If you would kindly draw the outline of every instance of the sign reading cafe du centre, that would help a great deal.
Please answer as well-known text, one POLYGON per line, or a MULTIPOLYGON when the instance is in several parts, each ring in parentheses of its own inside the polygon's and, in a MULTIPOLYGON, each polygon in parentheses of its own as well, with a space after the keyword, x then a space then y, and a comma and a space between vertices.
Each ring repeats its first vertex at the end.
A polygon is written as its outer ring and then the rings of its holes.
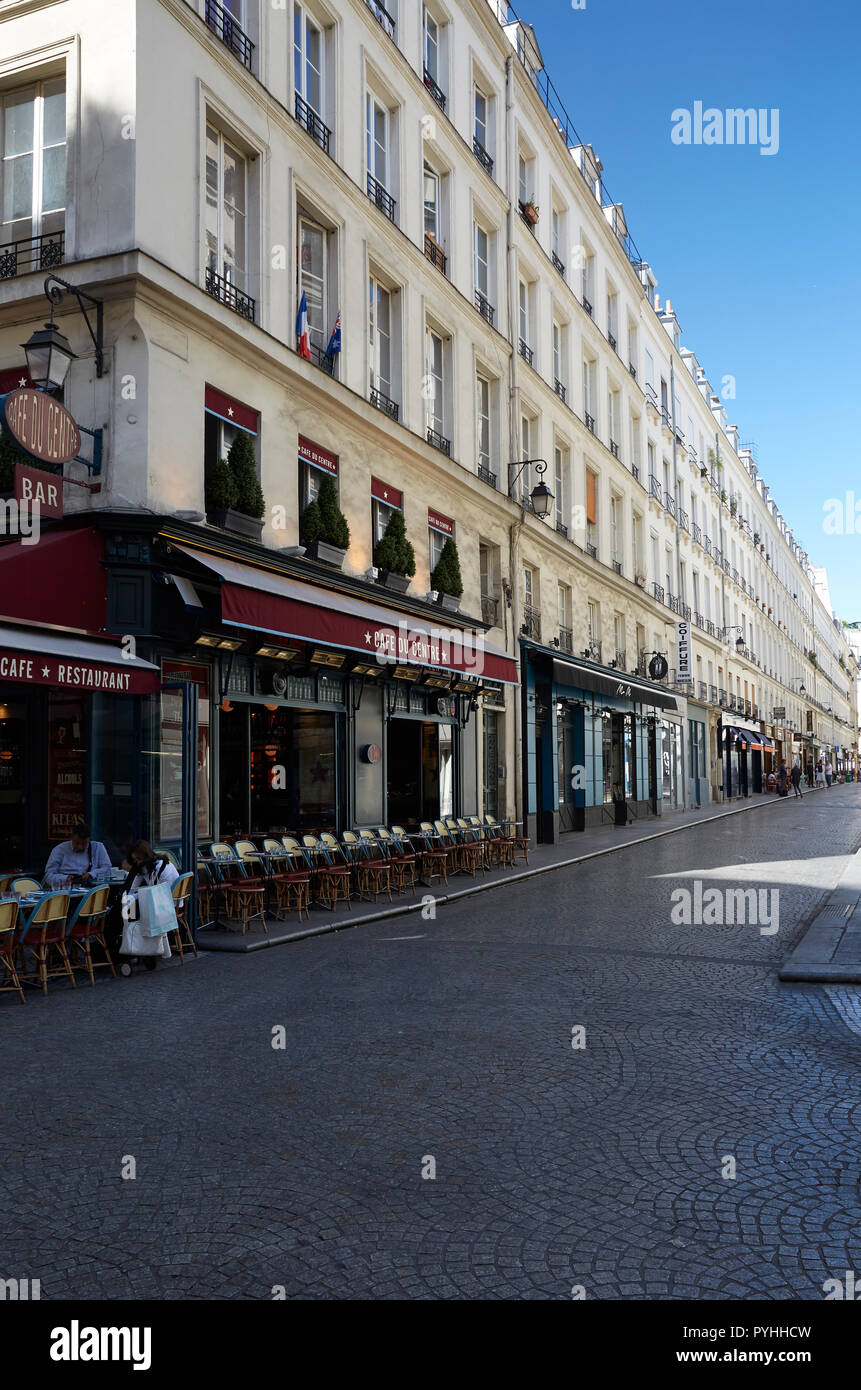
POLYGON ((65 407, 46 393, 32 388, 21 388, 11 392, 2 399, 2 415, 0 421, 6 434, 26 453, 38 461, 58 467, 76 458, 82 448, 80 431, 73 417, 65 407))

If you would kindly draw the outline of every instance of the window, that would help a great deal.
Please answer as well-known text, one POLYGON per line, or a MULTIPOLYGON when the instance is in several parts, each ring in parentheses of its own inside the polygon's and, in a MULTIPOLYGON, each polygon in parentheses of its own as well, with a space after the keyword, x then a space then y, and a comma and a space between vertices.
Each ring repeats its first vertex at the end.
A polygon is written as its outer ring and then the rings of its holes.
POLYGON ((295 91, 319 117, 323 118, 323 34, 302 5, 295 3, 294 8, 294 81, 295 91))
POLYGON ((369 92, 366 96, 366 151, 367 173, 384 189, 388 189, 388 175, 389 163, 388 158, 390 133, 389 128, 389 113, 375 96, 369 92))
POLYGON ((632 552, 633 572, 635 576, 644 575, 642 549, 642 537, 643 517, 637 512, 633 510, 631 531, 632 543, 632 552))
POLYGON ((518 298, 519 314, 519 334, 521 342, 528 347, 530 343, 529 300, 529 289, 527 284, 522 278, 519 282, 518 298))
POLYGON ((591 315, 594 300, 594 281, 595 259, 594 255, 588 248, 584 247, 582 270, 582 298, 586 307, 591 315))
POLYGON ((595 409, 595 392, 594 388, 595 374, 595 362, 584 358, 583 367, 584 413, 587 418, 587 426, 591 420, 590 428, 595 429, 594 413, 595 409))
POLYGON ((339 469, 338 456, 327 452, 300 436, 299 445, 299 507, 300 515, 311 502, 317 499, 323 477, 327 475, 332 478, 337 493, 339 490, 339 469))
POLYGON ((392 348, 391 341, 392 319, 392 296, 390 291, 371 274, 369 278, 369 372, 371 389, 381 392, 392 400, 392 348))
POLYGON ((608 337, 611 341, 611 346, 615 346, 618 339, 618 297, 615 291, 610 290, 608 293, 607 304, 607 313, 608 337))
POLYGON ((552 327, 553 359, 553 365, 554 379, 557 389, 561 386, 564 391, 566 380, 564 345, 564 327, 554 320, 552 327))
POLYGON ((624 615, 617 612, 614 616, 614 625, 615 659, 622 664, 626 651, 626 624, 624 615))
POLYGON ((557 619, 559 628, 564 632, 570 633, 571 625, 571 591, 568 585, 559 582, 557 586, 557 619))
POLYGON ((587 629, 588 645, 592 648, 598 647, 600 643, 600 618, 598 605, 593 600, 587 603, 587 629))
POLYGON ((586 474, 586 510, 587 532, 587 546, 597 547, 598 533, 597 474, 587 467, 586 474))
POLYGON ((440 559, 447 540, 454 537, 454 525, 450 520, 429 512, 429 572, 431 576, 440 559))
POLYGON ((563 230, 564 214, 553 206, 551 213, 551 249, 554 256, 560 261, 565 261, 562 252, 564 245, 564 234, 563 230))
POLYGON ((616 457, 620 457, 619 442, 619 394, 617 390, 611 389, 608 394, 608 421, 609 439, 612 451, 616 457))
POLYGON ((59 232, 64 228, 66 200, 66 133, 65 80, 60 78, 10 92, 0 99, 0 123, 2 127, 0 178, 0 231, 3 243, 59 232))
POLYGON ((431 235, 439 244, 441 237, 440 192, 440 176, 433 170, 429 164, 425 163, 423 176, 424 182, 424 230, 426 235, 431 235))
POLYGON ((306 297, 310 344, 321 354, 325 353, 329 339, 327 294, 329 235, 325 229, 305 215, 300 214, 299 223, 298 290, 297 302, 301 302, 303 292, 306 297))
POLYGON ((476 379, 476 423, 478 467, 490 472, 491 438, 491 384, 483 375, 477 374, 476 379))
POLYGON ((523 572, 523 584, 524 604, 529 608, 534 608, 535 587, 534 580, 534 571, 529 567, 524 567, 523 572))
POLYGON ((497 626, 499 617, 499 599, 501 588, 501 560, 499 547, 486 541, 480 541, 479 548, 480 576, 480 585, 482 608, 482 619, 497 626))
POLYGON ((477 85, 474 90, 474 138, 485 152, 489 152, 489 100, 477 85))
POLYGON ((425 71, 432 80, 439 85, 441 80, 440 51, 440 30, 437 22, 425 5, 424 10, 424 63, 425 71))
POLYGON ((226 284, 242 289, 246 286, 247 262, 246 256, 247 236, 247 167, 245 158, 222 132, 212 125, 208 125, 206 155, 206 225, 208 268, 212 275, 222 277, 226 284))
POLYGON ((428 327, 426 336, 427 412, 427 427, 440 435, 445 435, 445 345, 443 336, 428 327))
POLYGON ((640 460, 641 445, 640 438, 640 418, 632 415, 631 420, 631 460, 632 468, 639 470, 640 460))
POLYGON ((612 559, 615 564, 622 561, 622 544, 620 522, 620 513, 621 499, 615 494, 611 494, 610 501, 610 516, 611 550, 612 559))
POLYGON ((490 294, 489 283, 489 236, 487 232, 479 223, 474 222, 474 263, 475 289, 487 300, 490 294))
POLYGON ((530 171, 531 161, 528 161, 522 153, 518 160, 518 181, 519 199, 521 204, 525 204, 530 198, 530 171))
POLYGON ((647 387, 651 388, 651 393, 647 392, 654 400, 655 396, 654 388, 655 374, 654 356, 647 347, 645 350, 645 383, 647 387))
POLYGON ((562 528, 566 533, 570 522, 571 509, 570 500, 570 477, 569 454, 568 449, 558 444, 554 451, 555 479, 555 513, 557 529, 562 528))
POLYGON ((382 539, 391 517, 398 511, 402 510, 402 493, 398 490, 390 487, 376 478, 372 478, 371 482, 372 522, 372 543, 374 550, 382 539))

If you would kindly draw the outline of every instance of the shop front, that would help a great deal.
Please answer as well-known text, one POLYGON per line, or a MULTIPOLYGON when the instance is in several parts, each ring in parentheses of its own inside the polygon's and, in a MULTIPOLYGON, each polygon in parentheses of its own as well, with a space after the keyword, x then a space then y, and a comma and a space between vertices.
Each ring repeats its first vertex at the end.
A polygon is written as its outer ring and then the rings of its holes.
POLYGON ((524 781, 528 834, 543 843, 556 842, 561 835, 596 825, 611 825, 662 814, 666 795, 674 799, 680 791, 682 741, 676 697, 659 686, 625 677, 587 661, 560 658, 558 653, 522 641, 524 760, 524 781))
POLYGON ((763 733, 758 725, 731 716, 733 723, 723 722, 722 739, 724 766, 724 791, 727 799, 747 797, 767 791, 767 776, 773 765, 775 772, 781 763, 774 761, 779 749, 771 737, 763 733))

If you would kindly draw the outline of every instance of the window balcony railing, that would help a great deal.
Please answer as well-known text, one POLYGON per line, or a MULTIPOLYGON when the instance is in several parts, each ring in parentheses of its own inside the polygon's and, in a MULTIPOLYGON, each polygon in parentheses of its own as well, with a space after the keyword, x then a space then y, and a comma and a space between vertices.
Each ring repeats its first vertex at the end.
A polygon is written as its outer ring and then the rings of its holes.
POLYGON ((205 290, 212 296, 250 322, 255 322, 256 305, 255 300, 239 289, 232 281, 207 266, 205 276, 205 290))
POLYGON ((587 555, 596 560, 598 559, 598 550, 596 545, 591 543, 587 543, 586 548, 587 555))
POLYGON ((623 671, 627 669, 627 658, 626 649, 616 649, 613 663, 616 669, 623 671))
POLYGON ((665 492, 664 497, 664 508, 666 512, 675 518, 676 516, 676 503, 674 498, 669 492, 665 492))
POLYGON ((654 475, 650 475, 649 480, 649 496, 660 504, 663 504, 663 493, 661 485, 659 481, 654 475))
POLYGON ((613 559, 612 563, 612 567, 615 573, 620 576, 622 575, 622 561, 618 559, 613 559))
POLYGON ((593 305, 584 294, 582 301, 583 308, 591 318, 593 315, 593 305))
POLYGON ((665 592, 663 586, 656 582, 653 582, 653 595, 656 600, 661 603, 664 603, 665 599, 665 592))
POLYGON ((295 93, 295 117, 297 121, 306 130, 325 153, 330 154, 330 144, 331 132, 316 112, 304 99, 300 94, 295 93))
POLYGON ((519 341, 519 351, 522 358, 531 366, 533 365, 534 352, 525 341, 524 339, 520 338, 519 341))
POLYGON ((657 395, 653 385, 647 382, 645 388, 646 404, 656 412, 658 411, 657 395))
POLYGON ((311 359, 313 364, 330 376, 334 377, 334 357, 329 355, 324 349, 312 343, 310 345, 311 359))
POLYGON ((556 532, 567 539, 569 535, 568 527, 562 522, 557 520, 555 526, 556 532))
POLYGON ((689 518, 687 513, 683 509, 679 509, 678 514, 678 521, 681 528, 685 531, 689 533, 690 529, 689 518))
POLYGON ((669 430, 671 428, 669 412, 667 407, 662 405, 660 411, 662 425, 669 430))
POLYGON ((620 457, 619 446, 617 442, 611 439, 609 445, 611 453, 615 458, 619 459, 620 457))
POLYGON ((378 181, 369 173, 367 177, 367 190, 370 200, 394 223, 395 217, 396 201, 378 181))
POLYGON ((247 69, 251 70, 253 57, 254 45, 234 17, 216 0, 205 0, 205 22, 247 69))
POLYGON ((555 251, 551 252, 552 263, 554 267, 564 280, 565 274, 565 265, 555 251))
POLYGON ((708 695, 709 703, 714 704, 718 704, 718 688, 714 685, 710 683, 708 690, 708 695))
POLYGON ((583 656, 592 661, 598 663, 602 663, 602 643, 593 639, 590 634, 588 641, 586 650, 583 656))
POLYGON ((555 392, 565 404, 566 398, 567 393, 566 388, 563 382, 556 378, 554 386, 555 392))
POLYGON ((54 268, 63 264, 65 256, 65 235, 63 230, 0 245, 0 280, 7 280, 26 273, 54 268))
POLYGON ((396 24, 394 19, 385 8, 378 0, 366 0, 367 6, 382 27, 392 40, 396 40, 396 24))
POLYGON ((706 682, 700 681, 698 683, 698 699, 702 702, 706 702, 708 697, 708 687, 706 682))
POLYGON ((475 290, 475 305, 484 320, 492 327, 494 324, 495 312, 494 308, 483 293, 479 290, 475 290))
POLYGON ((692 616, 691 607, 680 600, 679 601, 678 613, 683 619, 689 623, 691 622, 692 616))
POLYGON ((640 470, 637 464, 632 463, 631 468, 632 475, 635 481, 640 481, 640 470))
POLYGON ((429 232, 425 232, 424 249, 426 258, 445 276, 447 273, 447 258, 446 254, 433 235, 429 232))
POLYGON ((718 478, 715 474, 710 474, 709 479, 709 484, 713 492, 719 495, 720 491, 720 486, 718 478))
POLYGON ((451 455, 451 441, 430 427, 428 427, 426 437, 429 444, 450 458, 451 455))
POLYGON ((399 421, 399 404, 393 400, 378 388, 371 386, 369 395, 370 403, 387 415, 395 421, 399 421))
POLYGON ((585 424, 590 433, 595 434, 595 420, 593 416, 586 411, 585 418, 585 424))
POLYGON ((712 555, 712 544, 710 539, 706 534, 702 541, 704 553, 710 558, 712 555))
POLYGON ((489 626, 496 626, 498 622, 499 601, 497 597, 491 595, 481 594, 481 611, 482 621, 489 626))
POLYGON ((668 592, 667 592, 665 600, 666 606, 675 613, 678 613, 679 601, 675 596, 668 592))
POLYGON ((629 372, 633 379, 637 382, 637 371, 636 367, 633 363, 629 363, 629 372))
POLYGON ((474 136, 473 141, 473 150, 475 155, 479 162, 488 174, 492 177, 493 173, 494 163, 493 159, 478 138, 474 136))
POLYGON ((699 545, 702 546, 702 534, 701 529, 698 524, 694 522, 691 528, 692 540, 699 545))
POLYGON ((617 351, 617 340, 611 331, 608 330, 607 337, 608 343, 613 351, 617 351))
POLYGON ((722 563, 722 567, 725 574, 729 577, 730 571, 730 564, 728 559, 723 558, 722 563))
POLYGON ((523 634, 534 641, 541 642, 541 615, 539 609, 529 604, 523 604, 523 620, 521 630, 523 634))
POLYGON ((434 100, 441 109, 445 112, 446 104, 446 96, 426 66, 424 66, 423 75, 424 84, 431 94, 434 100))
POLYGON ((573 652, 573 633, 571 629, 564 627, 559 627, 558 639, 560 649, 570 654, 573 652))
POLYGON ((705 629, 705 621, 703 616, 700 612, 695 610, 693 616, 693 621, 695 625, 701 629, 705 629))
POLYGON ((487 484, 495 489, 497 488, 497 475, 484 465, 479 464, 477 468, 477 474, 479 478, 487 484))

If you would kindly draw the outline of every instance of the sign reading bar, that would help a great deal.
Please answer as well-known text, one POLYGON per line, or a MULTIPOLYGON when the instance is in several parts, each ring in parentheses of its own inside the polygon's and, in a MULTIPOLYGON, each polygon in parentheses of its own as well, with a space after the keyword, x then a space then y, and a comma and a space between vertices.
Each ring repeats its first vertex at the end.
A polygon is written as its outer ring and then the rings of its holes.
POLYGON ((61 518, 63 513, 62 476, 37 469, 17 462, 14 469, 14 497, 17 502, 32 505, 38 502, 41 518, 61 518))
POLYGON ((57 686, 78 691, 136 694, 152 693, 160 688, 158 672, 132 667, 59 658, 41 653, 0 649, 0 679, 33 684, 57 686))
POLYGON ((60 403, 44 392, 29 388, 19 388, 4 398, 2 426, 23 451, 38 461, 60 466, 76 458, 81 448, 80 431, 73 417, 60 403))

